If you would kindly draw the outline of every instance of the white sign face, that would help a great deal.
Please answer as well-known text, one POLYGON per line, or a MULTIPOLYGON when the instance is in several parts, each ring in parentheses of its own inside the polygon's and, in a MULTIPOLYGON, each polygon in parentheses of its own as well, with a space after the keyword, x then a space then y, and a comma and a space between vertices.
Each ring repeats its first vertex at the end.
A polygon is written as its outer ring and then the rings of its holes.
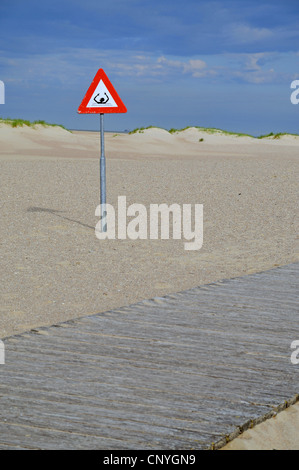
POLYGON ((92 95, 87 105, 87 108, 98 108, 113 107, 117 107, 117 105, 111 95, 104 83, 102 79, 100 81, 92 95))

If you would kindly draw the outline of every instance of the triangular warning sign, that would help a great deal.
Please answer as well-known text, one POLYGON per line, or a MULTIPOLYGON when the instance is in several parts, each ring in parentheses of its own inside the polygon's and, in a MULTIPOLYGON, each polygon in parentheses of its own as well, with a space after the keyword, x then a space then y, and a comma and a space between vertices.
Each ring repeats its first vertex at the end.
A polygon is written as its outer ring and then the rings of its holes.
POLYGON ((78 113, 124 113, 128 111, 118 95, 103 69, 99 69, 84 97, 78 109, 78 113))

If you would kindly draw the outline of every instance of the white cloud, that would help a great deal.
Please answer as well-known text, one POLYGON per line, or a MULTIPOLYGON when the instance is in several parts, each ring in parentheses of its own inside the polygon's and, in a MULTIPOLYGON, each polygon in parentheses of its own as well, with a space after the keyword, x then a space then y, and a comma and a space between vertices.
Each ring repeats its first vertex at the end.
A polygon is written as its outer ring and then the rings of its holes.
MULTIPOLYGON (((166 77, 175 77, 179 74, 193 79, 213 78, 218 77, 225 81, 240 80, 250 83, 261 83, 279 81, 286 78, 286 74, 295 72, 279 69, 279 61, 286 60, 291 64, 291 58, 278 53, 233 54, 204 56, 205 60, 197 57, 184 58, 162 55, 147 54, 142 51, 123 51, 74 48, 68 48, 52 54, 40 54, 20 57, 8 58, 0 50, 0 60, 6 72, 1 78, 7 82, 20 81, 28 84, 37 83, 47 87, 51 83, 63 87, 74 87, 93 76, 99 68, 104 68, 109 76, 110 74, 137 79, 141 77, 147 80, 162 80, 166 77)), ((297 57, 295 52, 292 57, 297 57)))
POLYGON ((186 74, 190 74, 194 77, 205 76, 208 72, 208 70, 203 71, 207 66, 206 62, 200 59, 190 59, 187 61, 174 60, 168 59, 162 56, 157 59, 157 64, 162 64, 165 70, 170 70, 173 68, 175 68, 186 74))
POLYGON ((273 36, 273 32, 267 28, 258 28, 249 26, 245 24, 234 23, 229 25, 226 29, 226 33, 229 38, 234 42, 241 43, 251 43, 260 41, 273 36))
POLYGON ((264 53, 258 53, 254 54, 250 54, 246 55, 245 60, 245 70, 250 71, 260 71, 261 69, 261 65, 258 63, 260 59, 264 58, 267 55, 264 53))

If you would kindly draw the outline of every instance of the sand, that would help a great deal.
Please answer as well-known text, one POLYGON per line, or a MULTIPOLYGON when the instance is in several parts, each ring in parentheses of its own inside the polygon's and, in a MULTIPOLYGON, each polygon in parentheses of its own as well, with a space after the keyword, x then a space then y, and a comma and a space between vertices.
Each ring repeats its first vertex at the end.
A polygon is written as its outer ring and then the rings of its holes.
POLYGON ((147 206, 154 203, 204 204, 204 246, 199 251, 184 251, 184 240, 98 240, 94 230, 96 223, 95 210, 99 202, 99 132, 68 132, 58 127, 13 128, 0 123, 1 200, 0 253, 2 272, 0 318, 0 338, 41 326, 104 311, 156 296, 160 296, 218 280, 247 274, 298 261, 298 165, 299 139, 294 137, 261 140, 217 134, 208 134, 193 128, 173 135, 162 129, 150 129, 131 135, 115 133, 105 133, 107 168, 107 200, 116 207, 118 196, 125 195, 128 204, 141 203, 147 206))
POLYGON ((296 404, 291 406, 282 412, 279 413, 274 417, 257 425, 253 428, 246 431, 237 438, 232 441, 220 450, 299 450, 299 440, 298 436, 299 422, 299 403, 296 404))

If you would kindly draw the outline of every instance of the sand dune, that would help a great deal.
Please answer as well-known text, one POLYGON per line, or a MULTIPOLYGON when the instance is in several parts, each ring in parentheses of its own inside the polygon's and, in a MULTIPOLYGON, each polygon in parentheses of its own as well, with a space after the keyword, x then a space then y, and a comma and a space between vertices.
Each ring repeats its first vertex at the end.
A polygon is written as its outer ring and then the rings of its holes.
MULTIPOLYGON (((209 132, 200 130, 194 127, 181 131, 170 133, 166 130, 158 128, 151 128, 132 134, 115 133, 111 132, 106 133, 106 140, 107 156, 114 157, 128 158, 157 157, 165 155, 175 158, 180 157, 199 156, 205 152, 215 152, 221 146, 225 146, 225 151, 233 154, 260 151, 269 152, 273 146, 277 147, 299 147, 299 137, 288 135, 275 139, 271 137, 261 139, 245 136, 232 135, 217 131, 209 132)), ((14 128, 6 124, 0 123, 0 132, 1 154, 36 155, 91 158, 98 156, 99 150, 99 133, 95 132, 68 131, 58 126, 53 127, 37 125, 33 128, 26 126, 14 128)))

